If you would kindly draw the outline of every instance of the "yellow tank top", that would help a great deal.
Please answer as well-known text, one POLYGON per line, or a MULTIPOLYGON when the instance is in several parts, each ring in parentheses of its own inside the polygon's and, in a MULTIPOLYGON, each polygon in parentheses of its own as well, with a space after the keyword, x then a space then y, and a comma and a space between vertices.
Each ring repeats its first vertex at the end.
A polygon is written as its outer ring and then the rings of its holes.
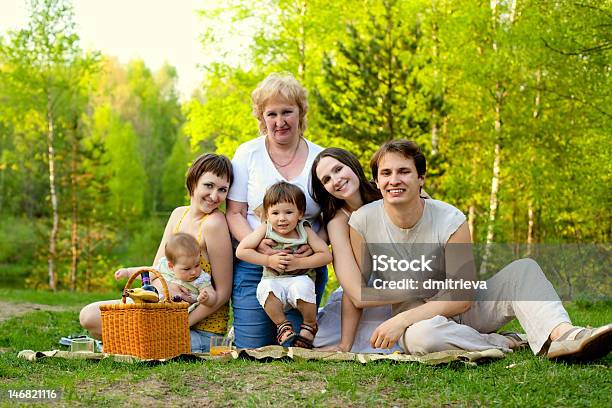
MULTIPOLYGON (((192 327, 193 329, 202 330, 218 334, 225 334, 227 330, 227 326, 229 318, 229 304, 227 303, 223 305, 216 311, 192 327)), ((212 277, 212 269, 208 260, 201 250, 200 255, 200 264, 203 271, 209 273, 211 276, 211 280, 214 288, 215 283, 212 277)), ((174 229, 174 233, 177 233, 181 224, 189 209, 189 207, 187 207, 181 217, 174 229)), ((202 233, 202 224, 206 217, 205 216, 199 227, 199 231, 198 233, 197 240, 201 245, 202 233)))

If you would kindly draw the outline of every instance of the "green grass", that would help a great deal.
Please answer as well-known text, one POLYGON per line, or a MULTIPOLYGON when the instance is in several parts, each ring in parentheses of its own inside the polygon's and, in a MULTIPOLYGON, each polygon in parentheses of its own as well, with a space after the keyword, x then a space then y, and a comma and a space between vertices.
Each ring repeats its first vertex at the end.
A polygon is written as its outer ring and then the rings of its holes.
POLYGON ((38 291, 23 289, 0 288, 0 300, 7 302, 16 303, 26 302, 58 306, 77 306, 96 301, 112 299, 120 297, 120 292, 98 294, 61 291, 56 292, 46 291, 38 291))
MULTIPOLYGON (((315 406, 569 406, 608 406, 612 388, 610 372, 611 357, 589 364, 568 365, 533 356, 529 351, 514 353, 501 360, 473 367, 459 363, 435 367, 412 363, 397 364, 385 361, 366 365, 345 362, 327 363, 308 361, 277 361, 266 363, 242 360, 227 362, 174 362, 153 366, 142 364, 125 364, 108 361, 97 362, 50 359, 33 363, 17 359, 17 351, 24 349, 47 350, 58 348, 57 340, 63 335, 81 332, 75 311, 36 311, 0 323, 0 346, 5 352, 0 354, 0 406, 15 405, 6 399, 7 389, 62 389, 61 406, 197 406, 245 406, 280 405, 315 406)), ((612 305, 608 303, 582 303, 567 305, 576 324, 600 325, 612 320, 612 305)), ((20 292, 23 298, 42 303, 53 301, 53 297, 39 293, 20 292)), ((102 296, 74 295, 69 302, 97 300, 102 296)))

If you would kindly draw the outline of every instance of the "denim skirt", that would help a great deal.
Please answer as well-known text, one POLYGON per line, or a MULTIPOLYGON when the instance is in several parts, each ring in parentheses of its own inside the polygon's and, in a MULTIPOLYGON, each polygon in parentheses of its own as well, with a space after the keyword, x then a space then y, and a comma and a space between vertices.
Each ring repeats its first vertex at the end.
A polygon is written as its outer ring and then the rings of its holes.
MULTIPOLYGON (((263 270, 261 266, 238 260, 235 260, 234 269, 232 297, 233 323, 235 334, 235 344, 237 348, 254 348, 276 344, 276 327, 259 303, 256 296, 257 286, 261 279, 263 270)), ((317 269, 315 287, 317 308, 319 307, 328 278, 327 266, 317 269)), ((302 321, 302 317, 298 310, 292 309, 286 312, 287 319, 291 322, 296 333, 302 321)))
POLYGON ((220 334, 212 333, 207 331, 194 329, 190 329, 191 353, 205 353, 210 351, 210 340, 212 336, 221 336, 220 334))

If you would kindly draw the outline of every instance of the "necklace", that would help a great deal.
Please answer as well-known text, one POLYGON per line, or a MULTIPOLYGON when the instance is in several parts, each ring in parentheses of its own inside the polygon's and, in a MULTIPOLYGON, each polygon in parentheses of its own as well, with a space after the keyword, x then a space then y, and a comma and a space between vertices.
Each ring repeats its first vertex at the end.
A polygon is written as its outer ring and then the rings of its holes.
POLYGON ((296 156, 297 152, 299 149, 302 140, 301 136, 300 138, 297 145, 292 154, 291 157, 287 163, 283 164, 278 163, 273 159, 272 155, 268 146, 268 142, 267 137, 265 141, 266 147, 266 149, 271 160, 277 169, 279 169, 287 166, 292 163, 296 156))

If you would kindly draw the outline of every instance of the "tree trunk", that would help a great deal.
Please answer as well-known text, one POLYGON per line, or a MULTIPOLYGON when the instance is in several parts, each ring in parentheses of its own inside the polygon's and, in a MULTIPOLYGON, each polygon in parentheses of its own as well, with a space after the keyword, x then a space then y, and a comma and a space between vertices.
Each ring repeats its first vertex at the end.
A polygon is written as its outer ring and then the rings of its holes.
POLYGON ((528 220, 527 243, 527 256, 531 255, 532 251, 532 246, 534 242, 534 234, 535 214, 533 205, 533 201, 531 198, 528 203, 528 220))
POLYGON ((299 3, 298 7, 300 19, 298 34, 299 37, 298 42, 298 56, 299 60, 298 69, 298 77, 303 84, 305 80, 306 66, 306 34, 305 25, 307 6, 307 0, 305 0, 299 3))
POLYGON ((54 120, 52 110, 52 103, 50 94, 47 91, 47 118, 48 132, 47 136, 49 179, 49 184, 52 215, 52 227, 50 232, 49 241, 48 268, 49 285, 51 290, 57 291, 57 276, 55 268, 55 261, 57 256, 56 249, 59 225, 58 200, 55 183, 55 160, 54 143, 55 135, 54 120))
POLYGON ((386 101, 387 107, 386 111, 387 115, 387 124, 389 131, 389 140, 395 139, 394 130, 393 94, 394 93, 393 74, 393 53, 392 49, 393 39, 392 37, 393 33, 393 26, 392 13, 391 9, 392 5, 387 1, 384 2, 387 22, 386 34, 388 43, 387 51, 388 49, 387 62, 388 66, 387 68, 388 72, 386 101))
MULTIPOLYGON (((534 201, 533 196, 535 192, 531 191, 531 196, 528 202, 528 218, 527 241, 527 256, 532 255, 532 246, 535 241, 535 216, 534 201)), ((534 108, 532 116, 534 121, 534 129, 537 130, 533 133, 537 135, 538 123, 540 117, 541 95, 541 91, 540 87, 541 81, 541 67, 536 72, 536 94, 534 102, 534 108)), ((533 166, 537 159, 535 144, 532 148, 532 153, 530 161, 533 166)), ((531 187, 533 189, 536 183, 534 182, 531 187)))
POLYGON ((7 166, 5 164, 1 163, 0 164, 0 209, 4 209, 5 208, 4 203, 4 197, 3 192, 4 194, 5 176, 7 166))
MULTIPOLYGON (((494 239, 494 226, 496 218, 498 203, 499 180, 500 166, 500 144, 496 142, 495 147, 493 169, 493 175, 491 181, 491 188, 489 208, 489 213, 486 238, 485 243, 485 250, 480 269, 480 276, 486 276, 487 269, 488 265, 487 265, 490 255, 490 246, 494 239)), ((496 127, 498 122, 496 119, 496 127)))
MULTIPOLYGON (((496 218, 498 205, 498 196, 500 180, 501 144, 502 120, 501 111, 506 94, 501 83, 498 79, 495 84, 495 124, 495 141, 494 154, 493 173, 491 181, 491 187, 488 222, 484 254, 480 269, 480 277, 486 276, 490 254, 490 246, 494 239, 494 226, 496 218)), ((492 13, 493 26, 496 33, 499 29, 500 19, 498 7, 499 5, 499 0, 491 0, 490 5, 492 13)), ((509 13, 510 19, 510 24, 514 23, 516 15, 516 0, 511 0, 509 13)), ((493 53, 497 55, 498 51, 498 45, 495 39, 495 33, 493 33, 493 40, 492 45, 493 53)))
POLYGON ((85 289, 88 293, 91 289, 92 264, 91 259, 91 236, 90 232, 91 220, 88 220, 86 216, 85 221, 85 240, 84 244, 85 254, 85 289))
POLYGON ((475 236, 475 220, 476 216, 475 211, 475 206, 476 205, 472 204, 469 206, 468 213, 468 226, 470 231, 471 241, 474 242, 475 236))
MULTIPOLYGON (((434 156, 438 154, 439 127, 438 123, 440 115, 437 107, 433 105, 431 115, 431 121, 432 125, 431 130, 431 144, 432 146, 431 155, 434 156)), ((433 81, 436 87, 438 86, 438 81, 439 73, 436 67, 438 60, 438 47, 439 43, 437 22, 433 21, 432 28, 432 54, 434 67, 433 72, 433 81)), ((433 15, 436 13, 435 6, 435 2, 432 0, 431 4, 433 15)))
POLYGON ((519 258, 520 254, 520 250, 519 229, 520 228, 517 221, 518 215, 517 201, 515 198, 512 202, 512 223, 511 221, 512 229, 512 239, 513 245, 512 249, 514 259, 519 258))
POLYGON ((434 156, 438 154, 438 138, 439 140, 438 131, 438 126, 437 122, 438 120, 438 116, 436 111, 435 108, 432 112, 431 118, 432 122, 431 135, 431 140, 432 146, 431 155, 434 156))
POLYGON ((77 171, 78 147, 79 141, 77 135, 78 120, 76 118, 73 129, 73 135, 71 157, 71 197, 72 217, 71 240, 71 258, 70 281, 70 288, 73 293, 76 289, 78 262, 79 260, 79 246, 78 227, 79 223, 78 214, 78 197, 77 192, 78 188, 77 171))

